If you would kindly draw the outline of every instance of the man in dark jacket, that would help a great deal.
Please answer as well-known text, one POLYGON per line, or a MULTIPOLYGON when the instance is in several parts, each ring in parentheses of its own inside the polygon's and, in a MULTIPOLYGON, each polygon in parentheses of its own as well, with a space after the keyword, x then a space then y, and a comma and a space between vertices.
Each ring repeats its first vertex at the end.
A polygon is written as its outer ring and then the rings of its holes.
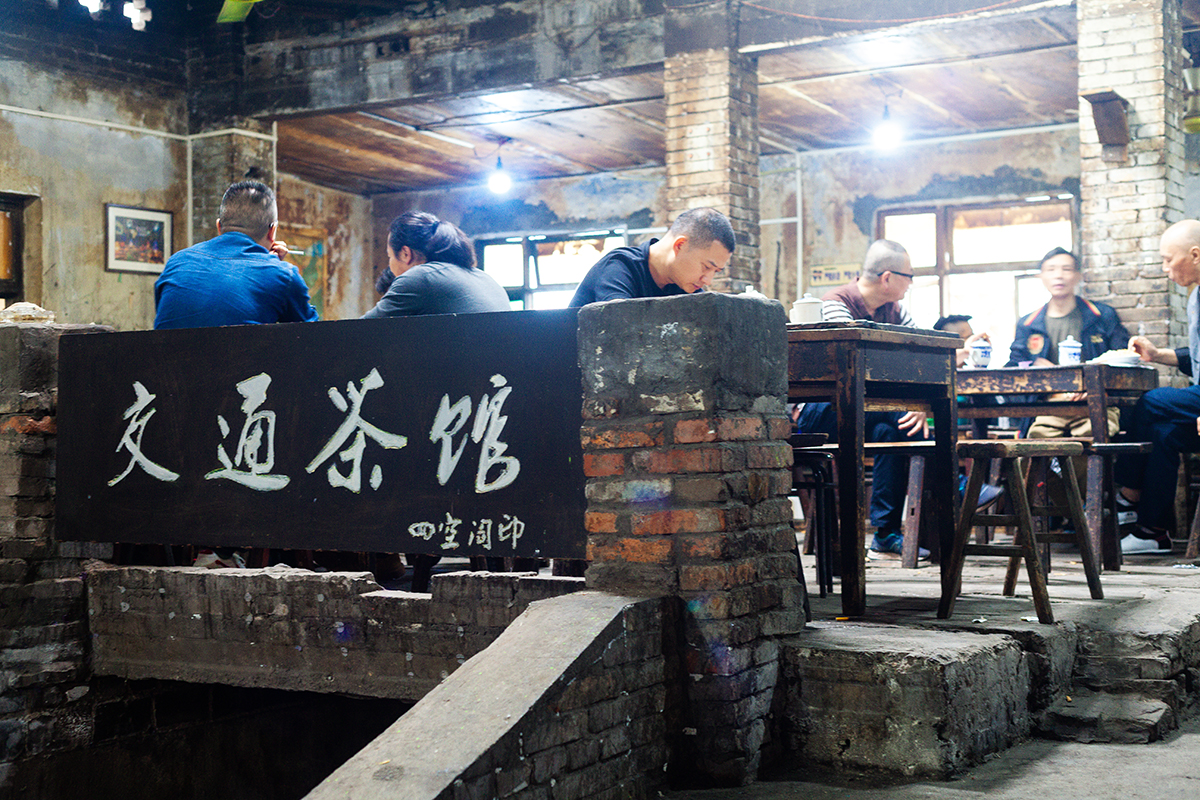
MULTIPOLYGON (((1039 264, 1041 282, 1050 294, 1050 302, 1019 320, 1007 367, 1029 362, 1034 366, 1052 366, 1059 363, 1058 345, 1069 338, 1081 343, 1081 361, 1087 361, 1110 350, 1126 348, 1130 336, 1110 306, 1076 296, 1075 290, 1081 278, 1078 257, 1063 248, 1053 248, 1039 264)), ((1025 434, 1027 438, 1091 437, 1091 420, 1086 416, 1069 417, 1045 415, 1035 418, 1025 434)), ((1086 458, 1078 457, 1074 464, 1082 497, 1086 486, 1086 458)), ((1119 428, 1119 408, 1110 408, 1107 412, 1108 434, 1115 435, 1119 428)), ((1085 398, 1085 393, 1062 393, 1048 396, 1049 400, 1077 401, 1085 398)))

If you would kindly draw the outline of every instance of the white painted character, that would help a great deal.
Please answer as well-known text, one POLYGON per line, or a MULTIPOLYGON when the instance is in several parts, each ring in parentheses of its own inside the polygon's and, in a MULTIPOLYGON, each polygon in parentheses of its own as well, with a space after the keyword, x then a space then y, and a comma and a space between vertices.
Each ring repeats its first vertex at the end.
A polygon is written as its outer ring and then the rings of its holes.
MULTIPOLYGON (((339 473, 335 464, 330 464, 326 472, 331 486, 346 488, 355 493, 359 493, 361 489, 361 463, 367 437, 387 449, 399 449, 407 446, 407 437, 386 432, 362 419, 361 414, 363 402, 368 391, 383 386, 384 382, 377 369, 373 368, 356 389, 353 382, 348 382, 346 392, 350 402, 333 386, 328 391, 331 400, 340 411, 348 412, 346 418, 314 459, 306 467, 306 471, 311 474, 337 451, 353 436, 353 441, 338 454, 341 461, 351 462, 351 470, 346 476, 339 473)), ((382 468, 376 464, 371 471, 370 486, 376 491, 382 483, 382 468)))
POLYGON ((122 473, 108 481, 109 487, 114 486, 125 478, 135 466, 139 466, 150 476, 165 482, 173 482, 179 478, 179 474, 152 461, 141 452, 141 445, 146 426, 156 410, 149 407, 158 395, 149 393, 142 383, 134 381, 135 401, 123 414, 123 418, 130 421, 117 446, 116 452, 127 448, 131 457, 130 462, 122 473))
MULTIPOLYGON (((512 389, 503 375, 495 374, 489 380, 498 391, 490 398, 485 394, 479 401, 470 436, 471 440, 482 445, 475 481, 475 491, 482 494, 506 487, 516 479, 520 471, 520 462, 516 457, 503 455, 509 445, 499 440, 508 418, 500 412, 512 389), (487 477, 494 467, 499 467, 500 472, 492 481, 487 477)), ((437 474, 439 485, 445 485, 452 475, 466 446, 467 436, 463 437, 456 448, 453 439, 462 431, 470 415, 472 405, 469 396, 464 396, 451 406, 448 395, 443 395, 428 438, 440 446, 437 474)))
MULTIPOLYGON (((272 378, 264 372, 237 383, 236 388, 244 399, 240 407, 246 418, 241 431, 233 460, 228 456, 223 443, 218 445, 217 456, 223 467, 206 473, 205 480, 226 479, 259 491, 274 491, 286 487, 291 479, 286 475, 270 473, 274 463, 274 452, 276 413, 271 410, 258 410, 264 401, 272 378)), ((222 415, 218 415, 217 420, 223 440, 230 433, 230 426, 222 415)))

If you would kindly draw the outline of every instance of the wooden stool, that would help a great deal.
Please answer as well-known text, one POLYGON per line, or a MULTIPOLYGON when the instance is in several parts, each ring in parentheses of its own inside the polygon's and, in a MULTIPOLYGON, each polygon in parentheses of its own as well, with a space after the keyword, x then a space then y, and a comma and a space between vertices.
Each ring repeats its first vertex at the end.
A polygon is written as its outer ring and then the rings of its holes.
MULTIPOLYGON (((805 552, 810 541, 816 557, 819 596, 823 598, 833 591, 834 564, 833 543, 836 537, 837 523, 834 496, 834 453, 820 447, 827 441, 827 434, 794 434, 789 438, 793 449, 793 492, 799 489, 810 489, 813 493, 812 513, 806 513, 805 552)), ((799 574, 800 582, 805 583, 802 570, 799 574)), ((806 617, 811 618, 806 607, 806 617)))
POLYGON ((965 555, 1004 555, 1010 557, 1002 594, 1013 597, 1021 557, 1025 560, 1035 609, 1040 623, 1053 624, 1045 574, 1038 552, 1039 545, 1051 542, 1066 541, 1078 544, 1092 599, 1103 599, 1098 564, 1088 533, 1074 468, 1069 457, 1083 455, 1085 448, 1078 442, 1047 439, 1043 440, 973 440, 958 442, 958 456, 973 459, 947 572, 944 578, 938 618, 950 618, 960 588, 965 555), (1067 508, 1035 505, 1032 501, 1038 487, 1026 484, 1018 459, 1047 462, 1050 457, 1059 457, 1068 501, 1067 508), (1000 476, 1014 509, 1012 515, 994 515, 977 512, 976 505, 990 459, 1000 460, 1000 476), (1009 525, 1015 528, 1013 545, 969 544, 969 535, 974 525, 1009 525), (1062 515, 1070 518, 1074 527, 1073 534, 1037 534, 1032 520, 1034 516, 1062 515))

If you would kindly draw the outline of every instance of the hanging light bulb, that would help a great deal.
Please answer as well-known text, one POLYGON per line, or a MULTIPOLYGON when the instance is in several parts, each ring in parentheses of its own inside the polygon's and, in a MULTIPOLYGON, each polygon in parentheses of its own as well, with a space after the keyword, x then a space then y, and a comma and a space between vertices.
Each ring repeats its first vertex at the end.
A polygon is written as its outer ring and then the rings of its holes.
POLYGON ((133 30, 141 31, 145 30, 146 22, 152 20, 152 11, 146 8, 146 0, 131 0, 125 3, 123 11, 124 16, 130 19, 133 30))
POLYGON ((503 168, 500 156, 497 155, 496 169, 490 175, 488 179, 488 186, 491 192, 498 195, 505 195, 511 188, 512 183, 510 175, 503 168))
POLYGON ((874 130, 872 136, 873 143, 876 149, 883 151, 892 151, 903 141, 904 135, 903 129, 895 120, 891 119, 889 107, 885 104, 883 115, 881 120, 874 130))

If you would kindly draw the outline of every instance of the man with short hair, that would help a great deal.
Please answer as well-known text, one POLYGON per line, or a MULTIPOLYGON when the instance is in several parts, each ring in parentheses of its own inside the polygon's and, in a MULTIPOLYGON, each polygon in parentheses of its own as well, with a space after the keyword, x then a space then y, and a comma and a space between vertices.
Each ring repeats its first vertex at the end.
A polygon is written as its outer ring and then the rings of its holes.
POLYGON ((1128 554, 1167 553, 1172 547, 1167 525, 1173 512, 1180 453, 1200 451, 1200 368, 1200 294, 1195 288, 1200 282, 1200 220, 1184 220, 1170 226, 1161 237, 1160 248, 1163 270, 1175 284, 1190 289, 1187 304, 1188 347, 1174 350, 1157 347, 1144 336, 1136 336, 1128 343, 1144 361, 1177 367, 1191 378, 1191 385, 1185 388, 1163 387, 1152 390, 1141 397, 1134 409, 1129 430, 1132 441, 1152 441, 1154 449, 1148 454, 1118 458, 1114 478, 1119 485, 1118 508, 1137 512, 1135 529, 1121 540, 1122 552, 1128 554))
POLYGON ((275 239, 278 224, 275 194, 269 187, 259 181, 241 181, 230 186, 223 197, 217 222, 218 236, 175 253, 169 260, 155 284, 156 317, 154 329, 186 328, 285 322, 316 321, 320 318, 310 301, 308 289, 295 267, 282 261, 287 254, 287 245, 275 239))
MULTIPOLYGON (((862 320, 916 327, 906 308, 898 305, 914 279, 909 254, 899 243, 880 239, 869 246, 859 278, 854 282, 830 291, 823 296, 822 317, 824 322, 847 322, 862 320)), ((870 513, 871 525, 877 529, 867 555, 872 558, 898 558, 902 550, 901 517, 906 490, 908 458, 904 456, 883 453, 874 459, 870 513)), ((927 431, 926 415, 919 411, 897 412, 865 412, 866 441, 874 442, 897 442, 909 437, 925 438, 927 431)), ((836 411, 830 403, 806 403, 800 414, 797 427, 800 432, 829 434, 831 443, 837 439, 836 411)), ((920 558, 928 558, 928 551, 921 547, 920 558)))
MULTIPOLYGON (((1075 291, 1082 277, 1078 258, 1071 252, 1058 246, 1047 253, 1039 264, 1039 278, 1051 297, 1046 304, 1018 321, 1007 367, 1029 362, 1034 366, 1052 366, 1058 363, 1058 344, 1070 337, 1081 343, 1081 361, 1087 361, 1113 349, 1123 349, 1129 341, 1129 334, 1120 321, 1116 311, 1108 305, 1077 296, 1075 291)), ((1090 426, 1087 433, 1056 434, 1061 435, 1090 435, 1090 426)))
MULTIPOLYGON (((1007 367, 1030 361, 1033 366, 1053 366, 1059 362, 1058 345, 1069 338, 1081 343, 1081 361, 1088 361, 1108 351, 1125 348, 1130 337, 1113 307, 1077 296, 1075 291, 1082 277, 1078 257, 1064 248, 1056 247, 1045 255, 1039 265, 1039 277, 1050 298, 1044 306, 1019 320, 1007 367)), ((1023 435, 1031 439, 1093 436, 1089 416, 1040 415, 1032 420, 1023 435)), ((1086 498, 1087 458, 1081 456, 1072 458, 1081 496, 1086 498)), ((1107 409, 1107 428, 1110 437, 1118 432, 1120 412, 1116 407, 1107 409)), ((1086 399, 1086 392, 1051 394, 1046 400, 1079 402, 1086 399)))
POLYGON ((725 215, 711 208, 698 208, 686 211, 679 215, 662 239, 654 239, 635 247, 619 247, 606 254, 589 270, 569 303, 569 307, 579 307, 590 303, 619 299, 661 297, 694 293, 705 290, 711 283, 716 274, 727 266, 735 246, 734 230, 725 215))

